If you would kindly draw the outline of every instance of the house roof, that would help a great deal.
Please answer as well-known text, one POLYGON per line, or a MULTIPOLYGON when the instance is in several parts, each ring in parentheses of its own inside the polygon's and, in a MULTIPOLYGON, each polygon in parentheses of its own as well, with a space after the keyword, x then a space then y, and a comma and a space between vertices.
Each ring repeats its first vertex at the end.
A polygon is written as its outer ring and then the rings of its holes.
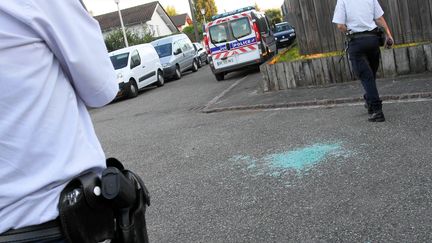
POLYGON ((177 27, 185 25, 187 22, 188 14, 186 13, 178 15, 174 16, 171 16, 172 21, 174 22, 175 26, 177 26, 177 27))
MULTIPOLYGON (((160 2, 157 1, 121 10, 123 21, 125 26, 133 25, 139 23, 145 23, 151 19, 159 3, 160 2)), ((103 31, 107 30, 121 26, 120 20, 119 18, 118 11, 113 12, 97 16, 94 18, 99 22, 100 26, 103 31)))

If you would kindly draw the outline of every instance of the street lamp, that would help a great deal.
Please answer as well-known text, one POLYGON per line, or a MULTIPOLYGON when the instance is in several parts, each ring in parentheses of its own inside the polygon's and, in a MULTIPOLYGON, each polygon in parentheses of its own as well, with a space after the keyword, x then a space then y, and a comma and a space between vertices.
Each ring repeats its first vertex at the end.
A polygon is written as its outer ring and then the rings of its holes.
POLYGON ((129 45, 127 39, 126 33, 121 12, 119 5, 120 0, 114 0, 114 1, 117 5, 120 21, 123 34, 125 45, 127 48, 129 45))
POLYGON ((206 25, 205 13, 205 11, 206 13, 205 8, 201 8, 201 11, 200 9, 202 16, 203 14, 203 19, 204 23, 202 24, 206 25))

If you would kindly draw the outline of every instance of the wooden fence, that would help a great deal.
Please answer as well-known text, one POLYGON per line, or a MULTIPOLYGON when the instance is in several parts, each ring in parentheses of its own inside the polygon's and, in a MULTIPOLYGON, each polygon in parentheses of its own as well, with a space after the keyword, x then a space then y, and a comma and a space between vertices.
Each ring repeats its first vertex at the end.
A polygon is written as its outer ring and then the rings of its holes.
MULTIPOLYGON (((332 57, 319 58, 289 62, 284 62, 273 64, 264 64, 260 66, 261 71, 263 78, 260 82, 260 88, 262 92, 284 90, 298 87, 311 86, 319 86, 352 81, 357 79, 352 69, 347 56, 344 56, 341 60, 341 56, 330 56, 332 57)), ((424 73, 425 72, 432 72, 432 44, 426 44, 390 49, 383 49, 381 55, 382 56, 380 66, 377 73, 377 78, 391 78, 404 75, 424 73)))
MULTIPOLYGON (((342 50, 344 45, 344 37, 336 28, 332 21, 333 15, 337 0, 284 0, 284 7, 288 12, 286 17, 288 22, 295 26, 301 54, 310 54, 342 50)), ((396 44, 428 41, 432 39, 432 0, 379 0, 385 12, 385 17, 393 33, 396 44)))

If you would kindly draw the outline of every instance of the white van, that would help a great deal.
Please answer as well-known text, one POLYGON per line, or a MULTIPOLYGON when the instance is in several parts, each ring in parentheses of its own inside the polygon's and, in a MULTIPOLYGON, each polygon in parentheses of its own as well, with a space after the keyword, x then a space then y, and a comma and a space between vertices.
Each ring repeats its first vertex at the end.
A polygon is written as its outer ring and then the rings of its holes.
POLYGON ((194 72, 198 71, 198 62, 195 58, 195 51, 191 41, 186 34, 178 34, 170 36, 166 37, 156 40, 151 43, 156 50, 160 58, 161 63, 163 67, 164 72, 164 76, 166 79, 173 78, 177 80, 181 78, 183 72, 190 70, 194 72))
POLYGON ((213 72, 217 80, 220 81, 224 79, 224 75, 230 72, 241 69, 247 66, 254 65, 258 65, 270 58, 277 52, 276 43, 273 33, 270 26, 269 21, 265 14, 255 10, 255 7, 247 7, 230 12, 217 15, 212 17, 212 21, 205 26, 205 35, 204 39, 206 48, 211 61, 210 64, 213 72))
POLYGON ((159 87, 164 85, 163 69, 156 51, 151 44, 142 44, 117 50, 109 53, 110 58, 116 72, 120 90, 117 97, 124 96, 132 98, 137 96, 139 90, 151 84, 155 84, 159 87))

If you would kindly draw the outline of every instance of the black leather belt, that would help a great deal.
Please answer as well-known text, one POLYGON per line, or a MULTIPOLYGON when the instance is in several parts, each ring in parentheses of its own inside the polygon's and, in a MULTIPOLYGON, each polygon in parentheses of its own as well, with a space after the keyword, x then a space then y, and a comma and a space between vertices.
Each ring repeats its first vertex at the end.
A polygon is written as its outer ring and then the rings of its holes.
POLYGON ((347 36, 351 39, 353 39, 367 37, 377 37, 378 35, 378 33, 376 29, 375 29, 371 31, 369 31, 359 32, 350 34, 347 36))
POLYGON ((44 240, 54 240, 63 238, 63 235, 61 229, 59 220, 54 220, 43 224, 26 227, 19 229, 14 230, 10 230, 0 235, 0 243, 19 243, 32 242, 44 240))

